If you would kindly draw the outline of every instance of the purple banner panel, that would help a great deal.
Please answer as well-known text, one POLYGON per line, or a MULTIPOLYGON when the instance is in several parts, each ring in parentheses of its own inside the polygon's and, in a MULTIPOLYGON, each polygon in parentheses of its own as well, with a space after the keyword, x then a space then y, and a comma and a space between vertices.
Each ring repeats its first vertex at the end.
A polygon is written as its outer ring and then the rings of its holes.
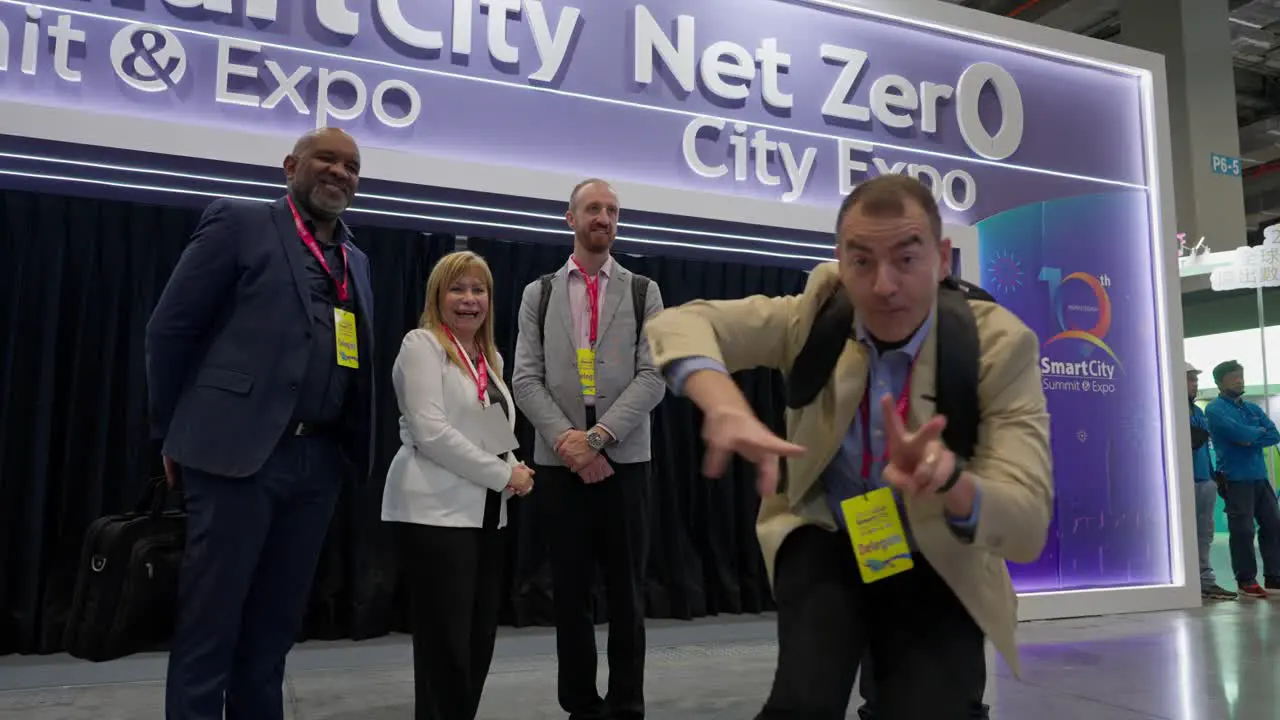
POLYGON ((240 128, 291 136, 321 124, 350 128, 364 145, 501 166, 601 176, 645 184, 831 208, 856 182, 878 174, 907 171, 932 183, 950 218, 968 224, 1023 204, 1118 186, 1146 187, 1139 85, 1136 77, 797 0, 735 0, 731 13, 721 3, 480 0, 348 3, 340 0, 52 0, 39 4, 0 0, 0 91, 4 99, 55 107, 161 119, 190 126, 194 144, 200 127, 240 128))
POLYGON ((914 174, 935 189, 968 278, 978 280, 1038 332, 1042 342, 1044 386, 1052 411, 1057 500, 1053 538, 1039 562, 1013 568, 1022 591, 1169 583, 1171 577, 1162 422, 1149 184, 1141 82, 1134 74, 804 0, 430 0, 49 0, 41 4, 0 0, 0 133, 15 124, 9 108, 53 108, 46 121, 74 135, 66 120, 125 119, 139 128, 120 141, 121 149, 212 157, 201 131, 289 137, 329 124, 348 128, 365 147, 392 151, 399 182, 427 184, 432 160, 480 173, 476 189, 505 172, 522 173, 521 192, 546 199, 536 177, 599 176, 678 199, 649 211, 699 215, 710 201, 733 203, 704 216, 730 220, 746 204, 767 219, 796 204, 804 216, 832 213, 842 195, 868 177, 889 173, 914 174))

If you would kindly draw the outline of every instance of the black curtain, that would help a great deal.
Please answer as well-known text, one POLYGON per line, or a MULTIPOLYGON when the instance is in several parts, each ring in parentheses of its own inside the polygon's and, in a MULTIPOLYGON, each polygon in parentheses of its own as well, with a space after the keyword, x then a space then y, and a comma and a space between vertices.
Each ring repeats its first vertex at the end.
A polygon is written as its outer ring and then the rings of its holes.
MULTIPOLYGON (((157 450, 148 438, 142 330, 200 214, 195 210, 0 190, 0 256, 4 265, 0 299, 0 610, 0 654, 59 652, 83 535, 92 519, 133 507, 149 479, 160 474, 157 450)), ((669 396, 655 412, 651 539, 648 600, 650 616, 683 618, 767 610, 771 602, 753 526, 758 503, 749 470, 738 464, 718 482, 700 478, 699 416, 687 401, 669 396)), ((365 639, 405 628, 404 598, 395 557, 379 517, 383 473, 398 446, 396 403, 388 380, 379 392, 379 461, 371 483, 346 488, 321 561, 307 621, 308 637, 365 639)), ((370 256, 374 279, 376 371, 387 379, 403 333, 416 325, 429 272, 439 257, 455 248, 455 238, 400 229, 357 227, 357 242, 370 256)), ((659 282, 667 307, 694 299, 799 293, 805 279, 801 271, 729 263, 620 255, 622 264, 659 282)), ((548 625, 551 617, 545 542, 536 493, 512 503, 506 623, 548 625)), ((489 260, 495 276, 494 310, 499 347, 511 366, 521 288, 567 261, 566 247, 472 238, 468 246, 489 260)), ((763 419, 779 428, 782 418, 781 380, 775 372, 755 371, 737 378, 763 419)), ((527 447, 532 430, 521 418, 518 433, 527 447)))

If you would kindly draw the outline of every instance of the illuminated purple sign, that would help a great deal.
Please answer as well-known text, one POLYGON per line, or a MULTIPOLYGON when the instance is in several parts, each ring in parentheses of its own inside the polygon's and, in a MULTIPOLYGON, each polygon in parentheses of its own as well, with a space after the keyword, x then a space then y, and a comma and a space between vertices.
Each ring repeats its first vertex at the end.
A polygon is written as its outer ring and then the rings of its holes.
POLYGON ((696 215, 718 202, 720 219, 825 229, 839 197, 867 176, 912 173, 935 189, 968 277, 982 282, 1041 335, 1048 370, 1044 370, 1054 423, 1059 500, 1055 538, 1039 564, 1014 570, 1021 589, 1168 583, 1170 575, 1159 371, 1146 124, 1139 76, 887 19, 814 0, 736 0, 732 3, 667 0, 578 3, 562 0, 376 0, 362 4, 340 0, 53 0, 39 4, 0 0, 0 131, 84 142, 96 124, 124 118, 122 147, 259 163, 234 141, 211 147, 201 129, 222 138, 287 137, 324 124, 346 127, 368 148, 383 150, 377 171, 388 179, 434 185, 454 182, 439 166, 467 168, 469 188, 560 198, 568 189, 538 179, 600 175, 674 199, 644 209, 696 215))

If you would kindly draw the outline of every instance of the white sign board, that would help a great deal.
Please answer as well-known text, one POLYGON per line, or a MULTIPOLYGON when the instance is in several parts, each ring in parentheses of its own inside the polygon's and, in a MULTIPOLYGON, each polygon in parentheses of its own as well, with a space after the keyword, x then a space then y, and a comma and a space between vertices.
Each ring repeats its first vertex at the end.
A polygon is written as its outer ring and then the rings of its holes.
POLYGON ((1280 227, 1272 227, 1266 229, 1264 244, 1256 247, 1240 247, 1233 252, 1228 265, 1213 270, 1210 277, 1211 286, 1214 291, 1223 291, 1269 287, 1280 287, 1280 227))

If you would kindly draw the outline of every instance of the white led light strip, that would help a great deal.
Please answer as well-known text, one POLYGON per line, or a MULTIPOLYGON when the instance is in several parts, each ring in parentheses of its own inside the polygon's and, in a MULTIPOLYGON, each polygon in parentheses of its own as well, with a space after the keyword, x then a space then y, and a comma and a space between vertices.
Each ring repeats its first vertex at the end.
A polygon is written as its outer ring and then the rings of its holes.
MULTIPOLYGON (((0 170, 0 176, 6 176, 57 182, 89 184, 123 189, 217 198, 226 198, 251 201, 270 202, 271 198, 246 196, 158 186, 9 170, 0 170)), ((508 229, 557 236, 567 235, 565 231, 521 225, 389 211, 352 207, 348 212, 444 223, 472 225, 488 228, 508 229)), ((696 244, 620 235, 616 239, 621 242, 740 254, 817 262, 828 262, 832 257, 818 257, 740 248, 696 244)))
POLYGON ((1152 190, 1147 194, 1152 267, 1151 276, 1155 299, 1158 357, 1159 399, 1164 426, 1166 501, 1171 585, 1180 586, 1187 582, 1184 554, 1184 546, 1179 473, 1179 435, 1182 431, 1171 399, 1180 391, 1169 368, 1171 360, 1168 289, 1166 279, 1170 271, 1166 261, 1166 243, 1159 202, 1160 177, 1155 143, 1157 138, 1155 96, 1152 75, 1146 72, 1141 79, 1141 103, 1147 178, 1152 190))
MULTIPOLYGON (((239 179, 133 166, 111 164, 27 154, 0 152, 0 158, 82 167, 105 170, 265 188, 275 191, 284 191, 284 184, 244 179, 239 179)), ((650 231, 751 242, 833 252, 834 243, 820 244, 679 228, 620 222, 619 227, 650 231)), ((360 197, 391 202, 492 213, 563 222, 565 216, 525 211, 367 193, 360 193, 360 197)))
MULTIPOLYGON (((743 123, 749 126, 836 142, 847 138, 835 135, 771 124, 713 115, 693 111, 650 105, 623 100, 583 94, 552 88, 460 74, 436 69, 411 66, 368 58, 297 47, 231 35, 224 35, 146 21, 146 24, 178 34, 184 34, 216 40, 228 39, 255 43, 263 47, 347 62, 354 62, 418 74, 429 75, 542 93, 690 118, 712 118, 729 123, 743 123)), ((859 140, 875 148, 883 149, 950 160, 1108 185, 1146 190, 1146 185, 1002 162, 869 140, 859 140)), ((85 11, 25 2, 21 0, 0 0, 0 4, 28 7, 37 7, 52 12, 91 18, 128 25, 142 21, 85 11)))
POLYGON ((1129 66, 1043 47, 1000 36, 967 29, 962 29, 913 17, 908 17, 853 4, 845 0, 800 0, 808 4, 825 7, 851 14, 865 15, 904 25, 916 27, 951 36, 974 40, 993 45, 1070 62, 1074 64, 1105 70, 1119 74, 1138 77, 1145 71, 1129 66))

